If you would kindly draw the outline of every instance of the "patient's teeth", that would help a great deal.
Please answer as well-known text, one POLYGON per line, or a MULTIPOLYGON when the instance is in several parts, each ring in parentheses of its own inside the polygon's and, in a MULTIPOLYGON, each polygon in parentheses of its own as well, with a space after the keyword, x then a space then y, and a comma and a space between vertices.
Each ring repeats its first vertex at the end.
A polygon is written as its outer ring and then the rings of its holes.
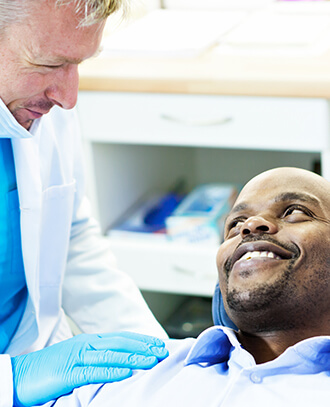
POLYGON ((250 252, 248 252, 244 254, 241 258, 241 260, 246 260, 251 259, 252 255, 252 253, 250 252))
POLYGON ((259 257, 264 258, 266 257, 276 259, 281 259, 281 257, 277 255, 272 252, 268 251, 251 251, 253 252, 248 252, 243 255, 240 260, 249 260, 253 258, 257 258, 259 257))

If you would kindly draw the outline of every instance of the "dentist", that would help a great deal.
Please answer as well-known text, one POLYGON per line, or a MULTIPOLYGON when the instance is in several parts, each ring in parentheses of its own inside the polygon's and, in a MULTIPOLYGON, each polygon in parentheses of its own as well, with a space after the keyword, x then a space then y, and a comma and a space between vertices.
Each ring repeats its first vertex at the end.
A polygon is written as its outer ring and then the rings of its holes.
POLYGON ((84 191, 84 178, 79 128, 73 108, 77 101, 79 63, 95 54, 99 47, 106 18, 123 5, 121 0, 0 0, 0 407, 33 405, 43 403, 70 392, 75 388, 85 384, 121 380, 131 375, 134 368, 149 368, 168 355, 161 340, 138 334, 114 333, 118 331, 134 331, 162 337, 166 334, 151 313, 138 290, 129 277, 117 270, 106 240, 102 238, 97 224, 91 217, 84 191), (73 338, 64 313, 73 320, 84 333, 73 338))

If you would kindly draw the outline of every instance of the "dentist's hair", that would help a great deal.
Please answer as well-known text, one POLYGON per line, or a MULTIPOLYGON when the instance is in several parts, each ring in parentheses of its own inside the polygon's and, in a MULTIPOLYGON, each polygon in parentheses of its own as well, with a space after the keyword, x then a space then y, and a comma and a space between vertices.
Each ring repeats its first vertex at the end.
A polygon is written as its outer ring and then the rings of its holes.
POLYGON ((31 4, 37 5, 38 2, 49 1, 53 1, 58 6, 73 4, 75 5, 77 15, 81 16, 80 26, 88 26, 101 21, 107 18, 111 14, 122 9, 123 13, 126 12, 128 1, 126 0, 0 0, 0 32, 4 30, 8 25, 22 21, 22 19, 28 17, 31 9, 31 4))
POLYGON ((105 19, 115 12, 121 9, 125 12, 127 5, 127 0, 55 0, 57 5, 63 5, 73 3, 75 3, 76 13, 83 16, 80 22, 80 26, 88 26, 101 21, 105 19))

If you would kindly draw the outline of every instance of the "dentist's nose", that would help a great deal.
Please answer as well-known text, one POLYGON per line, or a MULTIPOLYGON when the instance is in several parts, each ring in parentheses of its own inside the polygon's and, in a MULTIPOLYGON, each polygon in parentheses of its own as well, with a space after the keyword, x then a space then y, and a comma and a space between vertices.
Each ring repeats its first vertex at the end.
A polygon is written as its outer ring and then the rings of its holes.
POLYGON ((46 97, 50 100, 55 104, 65 109, 70 109, 75 106, 77 101, 79 80, 78 65, 71 64, 59 71, 54 80, 53 85, 49 87, 46 91, 46 97))
POLYGON ((244 237, 251 234, 251 235, 264 234, 264 233, 269 234, 274 234, 278 232, 278 228, 276 224, 273 222, 268 220, 261 216, 255 216, 248 218, 244 223, 241 228, 241 236, 244 237))

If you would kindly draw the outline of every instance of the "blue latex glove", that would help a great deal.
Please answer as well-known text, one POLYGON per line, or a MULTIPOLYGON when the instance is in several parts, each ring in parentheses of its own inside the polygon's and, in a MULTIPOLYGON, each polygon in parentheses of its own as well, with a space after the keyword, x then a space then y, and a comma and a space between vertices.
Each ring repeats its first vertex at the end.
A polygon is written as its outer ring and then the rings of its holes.
POLYGON ((99 335, 93 334, 82 334, 44 349, 21 356, 12 357, 13 382, 14 386, 14 406, 29 406, 44 403, 60 396, 71 392, 74 388, 92 383, 102 383, 122 380, 132 375, 132 369, 149 369, 167 356, 168 352, 165 348, 162 340, 148 336, 126 332, 99 335))

